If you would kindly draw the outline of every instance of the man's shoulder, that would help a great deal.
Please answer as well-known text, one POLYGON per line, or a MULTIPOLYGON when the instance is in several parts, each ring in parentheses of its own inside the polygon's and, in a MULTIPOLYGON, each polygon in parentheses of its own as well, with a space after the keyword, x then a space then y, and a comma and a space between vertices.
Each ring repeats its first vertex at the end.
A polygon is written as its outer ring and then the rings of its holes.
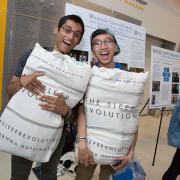
MULTIPOLYGON (((32 49, 30 49, 24 52, 22 56, 23 57, 27 57, 27 59, 29 55, 30 57, 30 55, 34 49, 33 47, 32 49)), ((49 47, 42 47, 48 51, 52 52, 53 50, 53 46, 49 47)))
POLYGON ((53 50, 53 46, 49 47, 42 47, 48 51, 52 52, 53 50))

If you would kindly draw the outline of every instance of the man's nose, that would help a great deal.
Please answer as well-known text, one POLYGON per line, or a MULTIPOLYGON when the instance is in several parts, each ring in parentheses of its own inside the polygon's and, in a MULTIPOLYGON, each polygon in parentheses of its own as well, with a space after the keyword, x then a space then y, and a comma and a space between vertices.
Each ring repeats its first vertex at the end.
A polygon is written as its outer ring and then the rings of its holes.
POLYGON ((74 37, 74 33, 72 32, 69 34, 68 35, 69 39, 71 39, 71 41, 74 37))
POLYGON ((105 42, 102 42, 101 47, 102 49, 107 48, 107 44, 106 46, 105 42))

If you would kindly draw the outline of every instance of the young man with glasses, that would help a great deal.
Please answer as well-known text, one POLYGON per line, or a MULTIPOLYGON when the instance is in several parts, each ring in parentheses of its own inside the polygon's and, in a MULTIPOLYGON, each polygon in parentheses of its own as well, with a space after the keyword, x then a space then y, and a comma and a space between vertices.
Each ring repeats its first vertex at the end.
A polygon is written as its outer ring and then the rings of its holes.
MULTIPOLYGON (((50 111, 60 115, 64 116, 65 121, 72 122, 76 115, 76 110, 72 110, 66 105, 64 96, 59 93, 55 93, 56 97, 48 96, 43 94, 45 90, 45 87, 36 77, 45 75, 42 73, 35 73, 28 75, 22 76, 22 72, 28 58, 33 50, 32 49, 25 52, 21 57, 15 69, 11 80, 7 88, 7 94, 9 99, 18 91, 23 87, 27 89, 35 95, 41 95, 40 99, 48 104, 44 104, 40 103, 39 106, 44 110, 50 111)), ((54 32, 56 36, 54 46, 47 48, 47 51, 55 51, 59 52, 63 54, 69 54, 74 47, 79 44, 81 40, 84 33, 84 24, 81 18, 75 15, 68 15, 61 18, 58 25, 55 29, 54 32)), ((46 180, 53 180, 57 179, 57 166, 59 162, 65 141, 66 135, 66 130, 65 126, 60 141, 56 149, 50 158, 49 162, 41 164, 41 179, 46 180)), ((29 176, 33 162, 24 158, 12 155, 11 162, 12 173, 11 174, 11 180, 27 180, 29 176)))
MULTIPOLYGON (((114 62, 114 56, 120 53, 120 49, 118 44, 115 38, 113 31, 108 28, 101 28, 93 32, 90 38, 91 42, 91 48, 92 52, 97 58, 99 62, 94 65, 100 68, 102 67, 111 69, 114 68, 118 68, 122 70, 127 70, 117 63, 114 62)), ((77 176, 76 176, 75 180, 91 180, 91 179, 96 168, 97 164, 94 164, 93 155, 91 151, 87 146, 86 139, 87 128, 86 127, 86 117, 84 108, 84 104, 80 104, 78 115, 78 124, 77 128, 78 136, 77 140, 78 144, 78 161, 79 161, 76 173, 77 176)), ((133 154, 137 138, 137 135, 138 131, 136 131, 134 138, 134 139, 128 152, 126 156, 123 156, 112 159, 115 161, 121 160, 119 161, 122 161, 115 166, 111 165, 113 164, 107 165, 101 165, 100 168, 99 180, 108 180, 109 175, 115 170, 124 167, 127 163, 128 165, 129 159, 133 159, 133 154)), ((93 118, 97 118, 99 117, 95 117, 93 118)))

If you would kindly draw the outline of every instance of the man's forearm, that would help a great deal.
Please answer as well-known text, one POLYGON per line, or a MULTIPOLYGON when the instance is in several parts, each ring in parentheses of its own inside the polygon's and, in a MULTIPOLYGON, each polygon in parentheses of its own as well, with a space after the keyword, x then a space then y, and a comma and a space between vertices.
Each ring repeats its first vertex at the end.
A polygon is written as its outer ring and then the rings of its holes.
POLYGON ((15 96, 13 95, 16 94, 21 88, 21 87, 18 82, 18 80, 19 78, 13 75, 13 76, 7 88, 7 96, 9 100, 13 97, 11 96, 15 96))
POLYGON ((67 122, 71 122, 70 123, 74 122, 74 121, 77 116, 78 108, 79 108, 79 104, 77 104, 72 110, 72 114, 70 118, 66 119, 63 119, 67 122))
POLYGON ((133 156, 136 144, 137 140, 138 132, 138 128, 137 126, 137 130, 134 136, 134 138, 130 148, 128 152, 128 156, 129 154, 132 160, 133 156))
POLYGON ((86 125, 86 118, 84 110, 84 105, 82 104, 80 104, 78 113, 77 128, 78 137, 86 137, 86 131, 87 133, 86 128, 87 128, 86 125))

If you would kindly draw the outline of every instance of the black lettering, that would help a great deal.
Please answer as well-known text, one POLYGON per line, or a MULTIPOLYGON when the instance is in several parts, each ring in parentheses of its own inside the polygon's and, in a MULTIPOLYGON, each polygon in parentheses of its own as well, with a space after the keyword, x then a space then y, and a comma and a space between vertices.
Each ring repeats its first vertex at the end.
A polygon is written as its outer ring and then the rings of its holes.
POLYGON ((109 117, 113 117, 113 111, 111 116, 110 112, 109 111, 109 117))
POLYGON ((97 109, 96 112, 99 116, 101 114, 101 110, 99 109, 97 109), (99 112, 100 113, 97 112, 98 110, 99 112))
POLYGON ((133 118, 137 118, 137 114, 133 113, 133 118))
POLYGON ((97 101, 97 105, 99 105, 100 101, 98 99, 97 101))
POLYGON ((109 101, 107 107, 110 107, 111 105, 111 103, 109 101))
POLYGON ((117 114, 117 118, 118 120, 118 115, 121 113, 116 113, 117 114))
POLYGON ((53 95, 55 95, 56 91, 58 94, 58 92, 59 91, 55 90, 53 95))
POLYGON ((127 104, 125 107, 125 110, 128 110, 129 106, 127 104))
POLYGON ((32 94, 29 90, 28 92, 28 96, 31 97, 33 96, 33 92, 32 94))
POLYGON ((130 119, 131 116, 128 112, 126 115, 126 119, 130 119))
POLYGON ((93 103, 94 105, 94 98, 92 101, 90 98, 90 104, 92 104, 93 103))
POLYGON ((136 108, 135 107, 135 106, 132 106, 131 111, 136 108))
POLYGON ((91 109, 90 107, 91 114, 92 113, 94 108, 91 109))

